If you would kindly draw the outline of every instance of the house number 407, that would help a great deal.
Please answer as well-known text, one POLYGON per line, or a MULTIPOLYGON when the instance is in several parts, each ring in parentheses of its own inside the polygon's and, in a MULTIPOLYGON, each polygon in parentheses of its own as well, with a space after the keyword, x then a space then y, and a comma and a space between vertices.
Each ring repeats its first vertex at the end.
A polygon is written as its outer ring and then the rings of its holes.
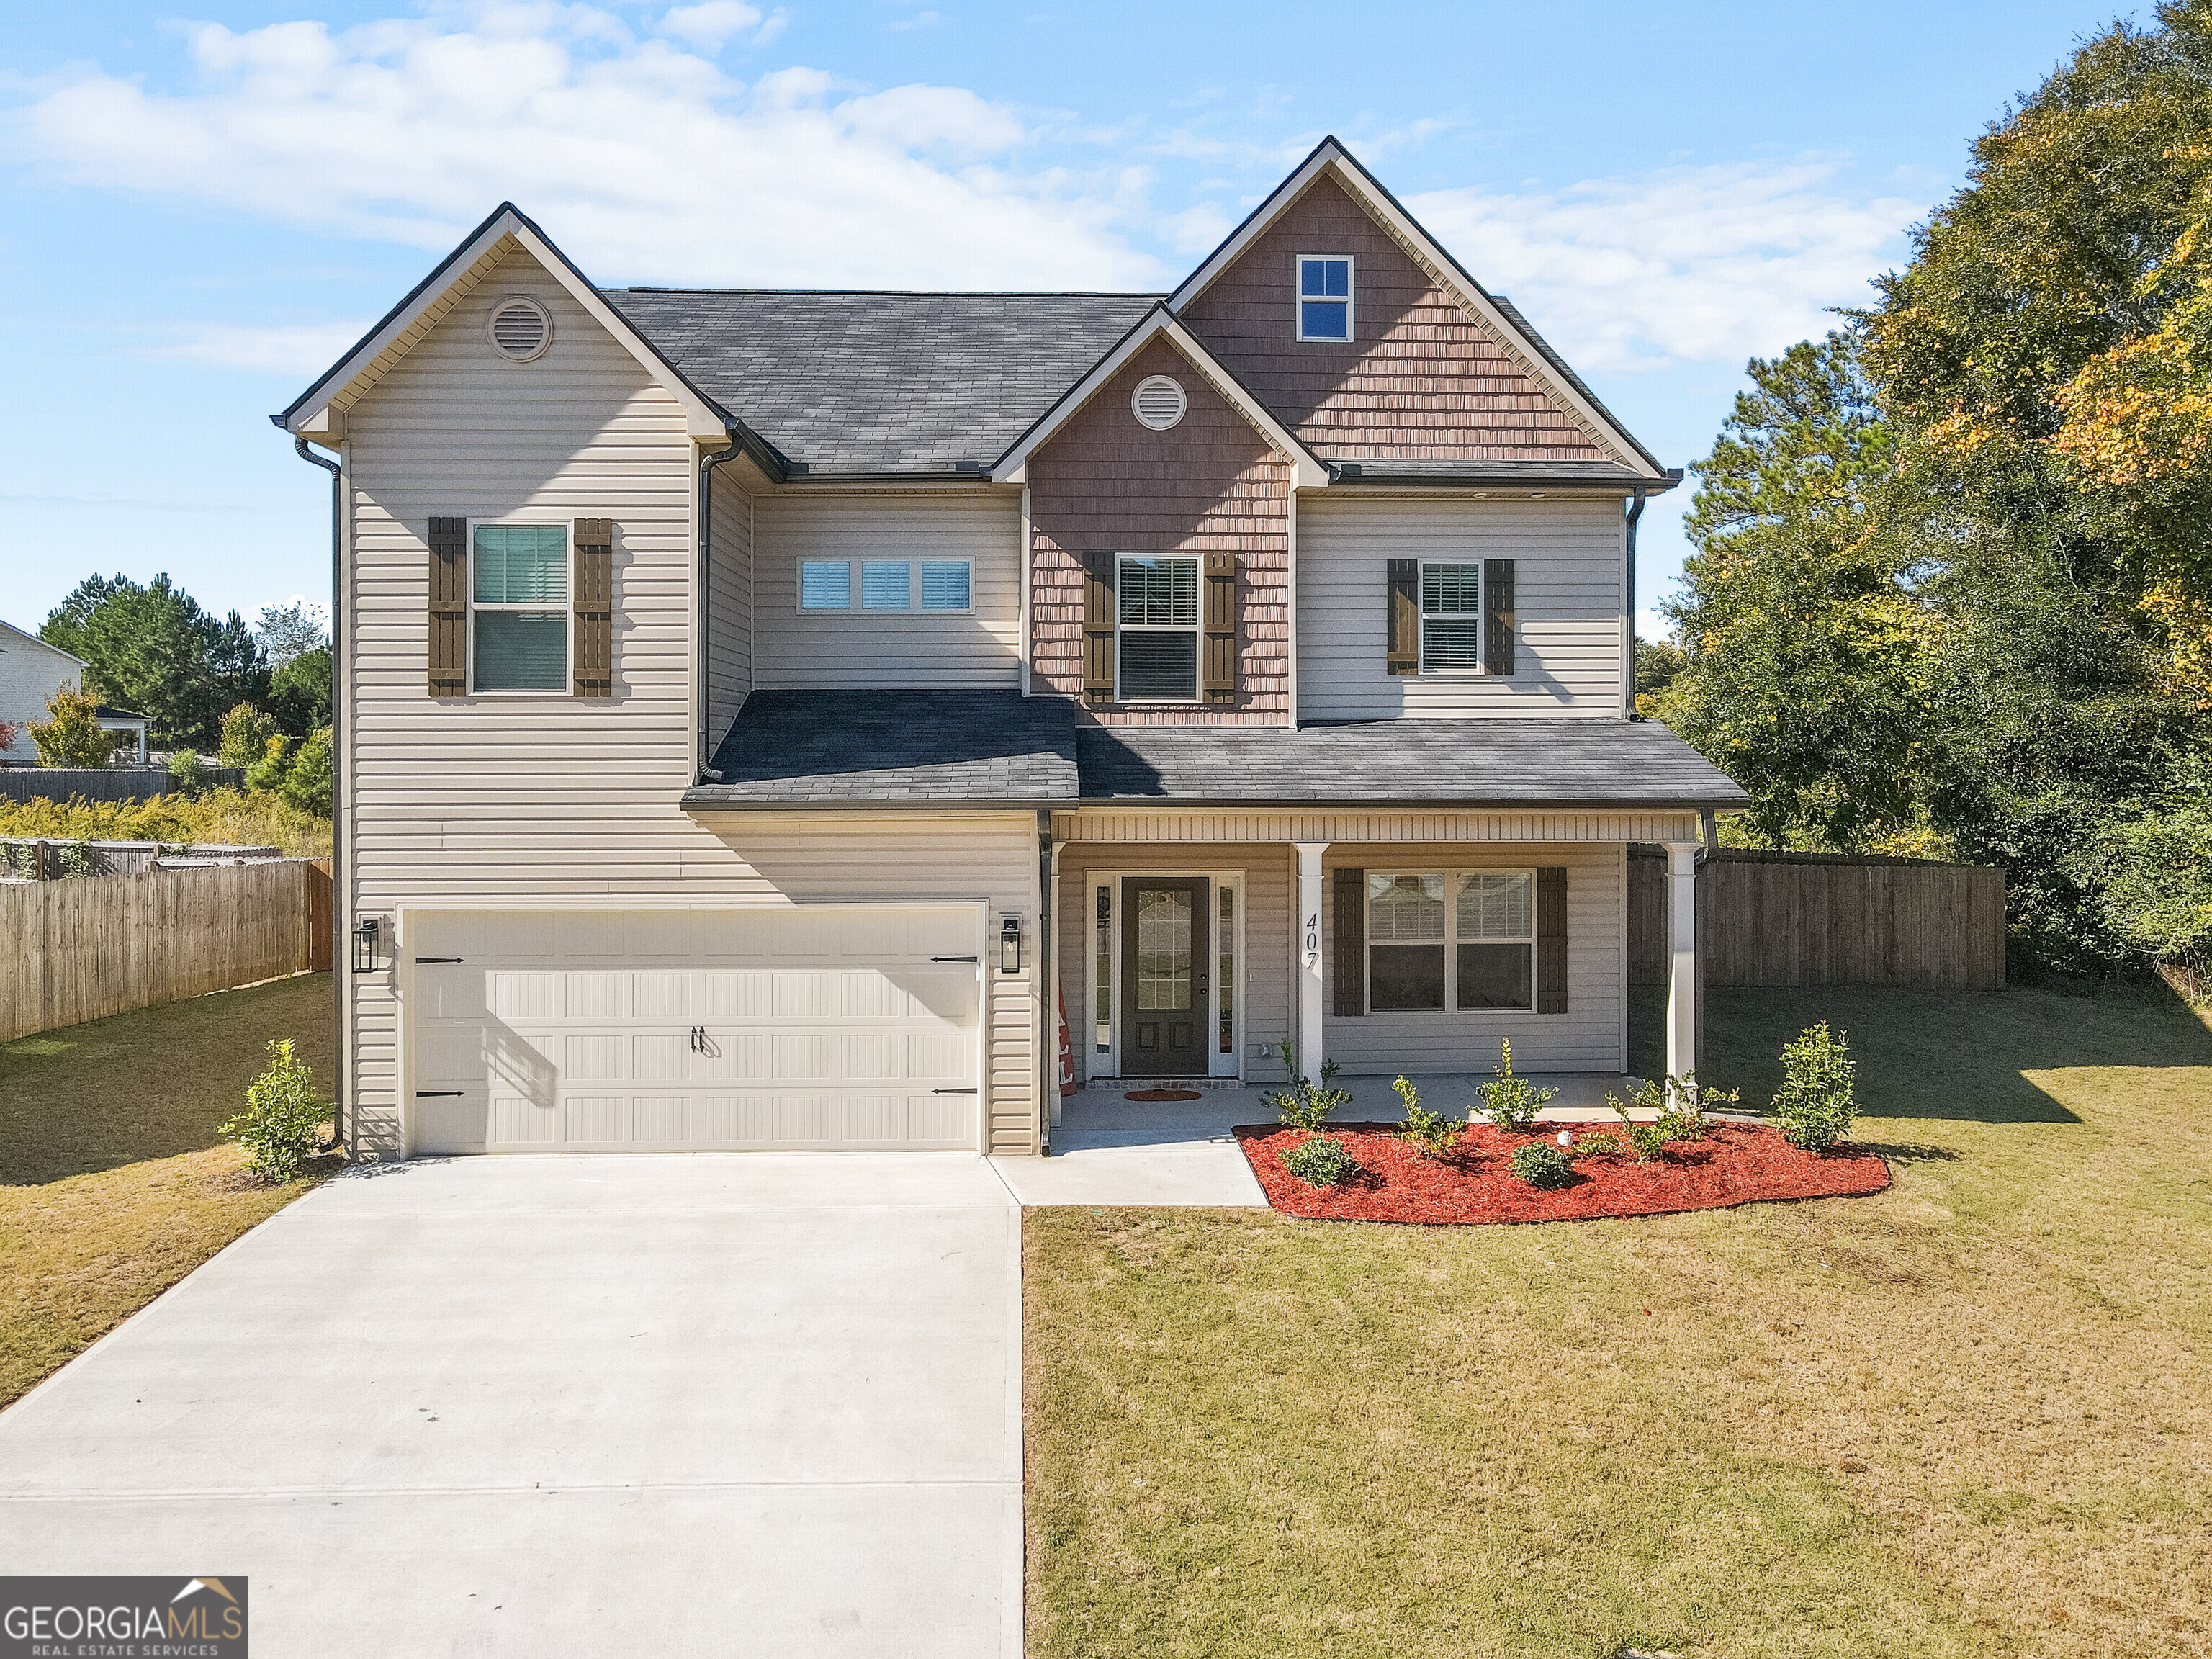
POLYGON ((1307 965, 1310 968, 1318 964, 1320 954, 1320 940, 1318 923, 1318 912, 1309 916, 1304 929, 1304 948, 1307 957, 1307 965))

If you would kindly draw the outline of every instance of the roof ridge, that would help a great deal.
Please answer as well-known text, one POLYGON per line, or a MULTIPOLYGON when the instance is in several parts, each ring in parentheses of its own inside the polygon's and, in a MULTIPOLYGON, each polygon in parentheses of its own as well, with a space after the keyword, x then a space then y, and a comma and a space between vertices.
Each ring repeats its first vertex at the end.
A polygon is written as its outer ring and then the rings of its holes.
POLYGON ((881 289, 851 288, 822 289, 635 286, 602 288, 601 292, 613 294, 760 295, 803 296, 950 298, 1091 298, 1158 301, 1166 297, 1165 291, 1085 290, 963 290, 881 289))

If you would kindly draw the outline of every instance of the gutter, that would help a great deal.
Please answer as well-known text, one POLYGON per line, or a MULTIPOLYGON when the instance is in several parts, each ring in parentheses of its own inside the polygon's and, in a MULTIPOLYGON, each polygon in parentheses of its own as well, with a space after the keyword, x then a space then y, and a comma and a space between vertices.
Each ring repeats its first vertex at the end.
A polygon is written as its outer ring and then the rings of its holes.
POLYGON ((338 1087, 334 1091, 332 1135, 318 1151, 332 1152, 345 1139, 349 1162, 356 1152, 357 1125, 348 1108, 351 1047, 346 1017, 346 993, 350 964, 347 945, 350 905, 344 857, 343 813, 346 777, 341 735, 346 729, 341 710, 345 678, 340 647, 343 640, 343 573, 342 569, 343 473, 341 464, 315 453, 305 437, 295 437, 295 453, 331 473, 331 617, 332 835, 332 945, 333 987, 338 1036, 338 1087))
POLYGON ((708 653, 713 469, 745 452, 747 445, 742 430, 726 431, 730 445, 720 452, 701 456, 696 496, 697 525, 695 581, 695 682, 696 702, 694 744, 696 775, 720 783, 722 775, 711 768, 708 729, 711 689, 708 675, 708 653))

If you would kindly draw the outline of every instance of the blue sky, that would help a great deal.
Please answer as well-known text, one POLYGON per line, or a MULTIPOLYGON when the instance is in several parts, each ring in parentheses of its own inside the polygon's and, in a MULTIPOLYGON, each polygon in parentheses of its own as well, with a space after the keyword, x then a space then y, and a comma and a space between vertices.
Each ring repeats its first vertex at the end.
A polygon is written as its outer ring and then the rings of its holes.
MULTIPOLYGON (((0 403, 0 616, 31 627, 86 573, 168 571, 216 611, 327 594, 326 494, 268 419, 500 198, 516 199, 599 282, 785 286, 1124 289, 1170 286, 1326 131, 1343 138, 1489 288, 1511 296, 1662 460, 1686 465, 1707 452, 1749 357, 1815 332, 1905 252, 1905 229, 1960 183, 1972 136, 2118 11, 2049 0, 1649 6, 1572 4, 980 5, 960 0, 694 0, 684 4, 204 3, 183 9, 87 0, 12 11, 0 71, 0 312, 14 394, 0 403)), ((1639 597, 1645 633, 1680 562, 1686 486, 1647 514, 1639 597)))

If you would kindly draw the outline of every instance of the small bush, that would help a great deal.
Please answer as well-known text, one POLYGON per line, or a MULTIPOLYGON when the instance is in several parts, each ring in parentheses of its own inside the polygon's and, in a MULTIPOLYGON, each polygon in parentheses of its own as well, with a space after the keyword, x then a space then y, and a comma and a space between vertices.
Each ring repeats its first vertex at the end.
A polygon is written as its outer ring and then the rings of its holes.
POLYGON ((1419 1156, 1430 1161, 1438 1158, 1455 1145, 1469 1126, 1467 1120, 1450 1118, 1420 1106, 1415 1085, 1401 1075, 1395 1079, 1393 1085, 1404 1104, 1405 1116, 1397 1137, 1413 1146, 1419 1156))
POLYGON ((1569 1155, 1573 1159, 1624 1156, 1630 1151, 1627 1143, 1618 1134, 1611 1131, 1600 1130, 1587 1133, 1574 1138, 1569 1155))
POLYGON ((64 682, 46 701, 47 721, 28 721, 27 729, 33 740, 40 766, 54 769, 93 768, 106 766, 115 746, 115 735, 100 726, 97 717, 98 699, 89 692, 78 690, 64 682))
POLYGON ((246 766, 245 781, 248 791, 277 791, 282 788, 291 765, 290 755, 291 739, 283 734, 272 732, 266 738, 260 755, 246 766))
POLYGON ((1848 1133, 1855 1117, 1855 1063, 1849 1056, 1847 1034, 1832 1036, 1823 1020, 1804 1030, 1780 1050, 1785 1079, 1771 1106, 1785 1140, 1814 1152, 1826 1151, 1848 1133))
POLYGON ((177 793, 189 799, 199 794, 207 786, 207 769, 198 754, 190 750, 181 750, 173 755, 167 769, 171 782, 177 793))
POLYGON ((1287 1126, 1318 1132, 1332 1112, 1350 1102, 1351 1091, 1334 1089, 1333 1084, 1340 1068, 1335 1060, 1326 1060, 1322 1068, 1322 1080, 1318 1088, 1299 1073, 1291 1045, 1285 1042, 1279 1046, 1279 1053, 1291 1079, 1288 1088, 1280 1091, 1262 1091, 1261 1101, 1278 1113, 1279 1121, 1287 1126))
POLYGON ((1541 1108, 1558 1093, 1557 1090, 1538 1090, 1525 1079, 1512 1073, 1510 1039, 1501 1042, 1501 1060, 1494 1069, 1497 1080, 1480 1085, 1488 1120, 1496 1127, 1514 1133, 1529 1133, 1541 1108))
POLYGON ((273 717, 247 702, 234 705, 222 719, 217 753, 224 767, 248 768, 265 754, 269 738, 277 732, 277 724, 273 717))
POLYGON ((1309 1186, 1318 1188, 1340 1184, 1359 1172, 1360 1168, 1342 1138, 1315 1133, 1280 1156, 1284 1165, 1293 1176, 1309 1186))
POLYGON ((295 1180, 305 1158, 316 1149, 319 1127, 331 1114, 328 1103, 319 1099, 313 1085, 311 1069, 295 1058, 291 1038, 268 1042, 269 1066, 246 1090, 246 1109, 222 1125, 219 1133, 240 1144, 253 1172, 280 1184, 295 1180))
POLYGON ((301 746, 281 787, 281 795, 298 811, 326 818, 331 816, 333 783, 332 733, 326 726, 315 729, 301 746))
POLYGON ((1567 1152, 1547 1141, 1528 1141, 1516 1146, 1510 1154, 1510 1165, 1512 1175, 1525 1183, 1543 1190, 1564 1187, 1573 1176, 1572 1162, 1567 1152))
POLYGON ((1737 1102, 1740 1091, 1697 1088, 1694 1075, 1643 1080, 1626 1105, 1608 1092, 1607 1099, 1620 1119, 1627 1149, 1640 1163, 1656 1160, 1671 1143, 1704 1139, 1709 1129, 1708 1111, 1737 1102), (1651 1122, 1638 1122, 1631 1116, 1632 1109, 1654 1111, 1657 1115, 1651 1122))

